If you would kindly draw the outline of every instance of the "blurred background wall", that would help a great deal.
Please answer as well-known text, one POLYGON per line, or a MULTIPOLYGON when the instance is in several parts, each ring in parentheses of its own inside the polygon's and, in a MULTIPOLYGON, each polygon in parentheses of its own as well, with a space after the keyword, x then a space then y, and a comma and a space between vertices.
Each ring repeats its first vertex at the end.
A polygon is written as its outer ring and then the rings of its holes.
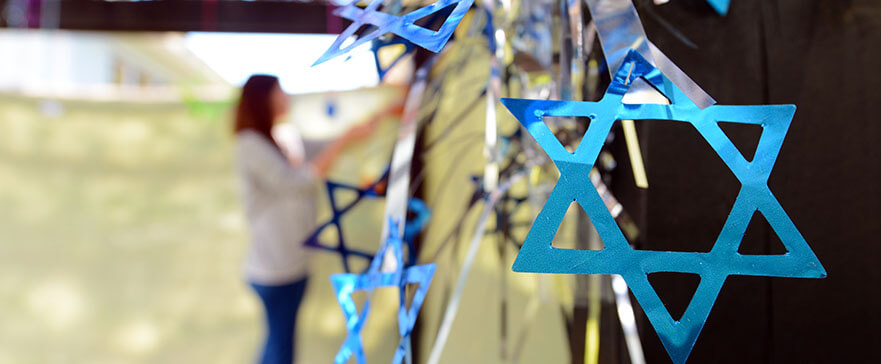
MULTIPOLYGON (((0 333, 0 363, 148 363, 193 362, 239 363, 252 361, 262 337, 262 310, 244 279, 241 266, 248 240, 232 158, 231 112, 236 96, 235 78, 249 75, 241 70, 272 71, 272 65, 245 62, 229 76, 211 43, 266 41, 273 49, 290 45, 294 54, 305 46, 298 40, 268 35, 221 35, 194 43, 183 33, 126 33, 0 30, 0 46, 11 51, 0 60, 0 199, 4 206, 0 223, 0 309, 4 318, 0 333)), ((470 179, 483 168, 483 110, 472 102, 480 97, 488 59, 478 44, 465 45, 471 61, 459 76, 442 78, 443 97, 426 103, 439 108, 425 137, 442 141, 423 157, 425 187, 434 218, 426 234, 426 249, 438 250, 437 242, 455 227, 476 186, 470 179), (452 135, 439 135, 455 122, 452 135)), ((493 361, 498 359, 501 291, 496 281, 511 262, 500 261, 489 242, 482 249, 453 331, 443 362, 493 361)), ((306 88, 330 90, 293 95, 289 122, 305 139, 328 140, 406 97, 406 87, 390 85, 346 90, 344 86, 308 82, 306 88)), ((317 252, 299 326, 302 362, 324 363, 336 353, 345 336, 345 324, 327 277, 343 270, 337 255, 317 252)), ((389 160, 398 124, 397 116, 386 116, 371 139, 347 149, 331 173, 332 180, 359 186, 378 179, 389 160)), ((382 288, 373 296, 372 313, 363 333, 369 362, 389 361, 397 342, 397 291, 382 288)), ((522 351, 523 360, 563 362, 567 356, 564 330, 555 296, 544 292, 542 313, 528 324, 546 332, 522 351)), ((423 311, 425 332, 435 332, 466 250, 449 248, 439 258, 442 265, 423 311)), ((349 246, 369 252, 376 249, 384 199, 364 201, 342 220, 349 246)), ((511 310, 524 311, 537 287, 537 275, 512 275, 515 279, 511 310)), ((449 243, 466 244, 478 210, 472 208, 462 233, 449 243)), ((331 215, 324 190, 319 197, 321 221, 331 215)), ((511 317, 512 332, 525 332, 524 321, 511 317)), ((434 334, 418 342, 427 356, 434 334)), ((321 238, 332 241, 338 238, 331 228, 321 238)), ((337 197, 343 205, 353 196, 342 194, 337 197)), ((506 129, 514 130, 514 120, 507 116, 506 129)), ((352 67, 352 60, 331 67, 352 67)), ((314 76, 295 75, 282 81, 314 76)), ((358 67, 353 72, 376 72, 358 67)), ((305 87, 296 81, 287 86, 305 87)))
MULTIPOLYGON (((259 304, 244 281, 241 264, 248 241, 232 166, 232 137, 229 112, 238 91, 191 51, 183 33, 118 33, 0 30, 0 44, 5 54, 0 61, 0 196, 2 203, 0 258, 0 303, 3 320, 0 330, 0 363, 143 363, 198 362, 239 363, 252 361, 261 335, 262 315, 259 304)), ((402 97, 398 87, 295 96, 291 115, 305 115, 315 124, 305 125, 306 135, 314 139, 332 138, 354 122, 402 97), (331 101, 340 111, 331 116, 325 111, 331 101), (366 101, 371 106, 361 110, 355 106, 366 101)), ((318 257, 314 280, 303 311, 304 360, 317 363, 334 354, 344 335, 344 323, 326 277, 339 269, 332 257, 318 257)), ((339 166, 351 183, 377 176, 390 154, 390 138, 381 135, 394 135, 395 119, 380 125, 384 133, 348 153, 374 153, 378 158, 353 158, 339 166)), ((352 232, 379 236, 369 217, 382 210, 381 201, 366 204, 352 214, 352 232)), ((393 330, 395 310, 375 319, 377 330, 393 330)), ((354 244, 371 251, 375 241, 358 239, 354 244)), ((370 347, 392 348, 395 342, 374 340, 370 347)))

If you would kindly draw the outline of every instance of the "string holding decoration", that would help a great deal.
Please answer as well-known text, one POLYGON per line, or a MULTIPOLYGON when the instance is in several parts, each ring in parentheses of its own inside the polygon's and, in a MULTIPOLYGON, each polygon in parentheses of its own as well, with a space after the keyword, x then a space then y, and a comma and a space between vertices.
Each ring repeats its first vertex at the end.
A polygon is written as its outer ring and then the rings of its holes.
POLYGON ((745 275, 804 278, 823 278, 827 273, 809 246, 768 188, 767 182, 795 110, 795 105, 772 105, 750 106, 714 105, 701 109, 658 69, 635 51, 630 51, 614 76, 602 100, 595 102, 502 99, 503 103, 534 138, 554 162, 561 175, 547 202, 537 217, 513 266, 516 272, 583 274, 620 274, 630 287, 674 362, 684 364, 728 275, 745 275), (689 123, 699 132, 742 184, 741 190, 712 250, 707 253, 633 250, 588 177, 615 120, 638 120, 670 120, 689 123), (566 212, 573 200, 582 207, 596 228, 605 246, 599 251, 563 249, 552 247, 552 241, 566 212), (675 272, 698 274, 701 280, 694 297, 680 320, 673 319, 648 280, 648 273, 675 272), (755 211, 762 214, 780 238, 787 250, 783 255, 742 255, 737 251, 747 227, 755 211), (582 141, 572 154, 563 147, 544 123, 542 117, 589 117, 591 121, 582 141), (718 125, 720 121, 763 126, 763 131, 753 161, 747 161, 718 125), (621 101, 635 79, 641 79, 671 100, 671 104, 626 104, 621 101))

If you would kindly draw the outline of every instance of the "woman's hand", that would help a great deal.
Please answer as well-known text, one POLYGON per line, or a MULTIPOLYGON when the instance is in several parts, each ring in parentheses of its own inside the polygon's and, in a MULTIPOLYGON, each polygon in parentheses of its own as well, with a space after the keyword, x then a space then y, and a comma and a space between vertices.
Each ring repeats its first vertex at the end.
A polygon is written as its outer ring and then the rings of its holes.
POLYGON ((375 130, 379 124, 380 121, 391 114, 401 114, 403 111, 403 102, 397 102, 375 115, 368 121, 364 123, 356 125, 349 130, 341 139, 348 141, 353 141, 362 140, 370 136, 375 130))
POLYGON ((348 141, 354 141, 361 140, 365 139, 370 136, 376 127, 378 123, 379 118, 377 118, 365 123, 353 126, 345 135, 344 138, 348 141))
POLYGON ((371 135, 377 128, 380 121, 391 114, 400 114, 403 109, 403 103, 396 103, 375 115, 367 122, 353 126, 344 134, 321 152, 319 156, 314 159, 312 163, 315 170, 319 177, 324 178, 328 172, 332 163, 338 156, 343 148, 350 143, 356 141, 365 139, 371 135))

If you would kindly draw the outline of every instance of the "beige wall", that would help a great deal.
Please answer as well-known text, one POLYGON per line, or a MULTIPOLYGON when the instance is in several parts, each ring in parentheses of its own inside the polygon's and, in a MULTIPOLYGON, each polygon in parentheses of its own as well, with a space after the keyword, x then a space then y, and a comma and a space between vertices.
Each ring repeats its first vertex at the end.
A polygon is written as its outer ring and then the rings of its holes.
MULTIPOLYGON (((259 304, 242 279, 240 266, 247 240, 230 159, 232 143, 224 104, 174 103, 136 103, 69 101, 51 102, 5 94, 0 100, 0 311, 4 313, 0 330, 0 363, 250 363, 262 334, 259 304)), ((538 276, 512 273, 509 268, 516 253, 512 245, 501 262, 492 237, 482 245, 441 363, 500 363, 499 304, 503 291, 509 296, 510 351, 521 328, 530 326, 522 346, 521 363, 562 363, 567 361, 566 339, 557 296, 572 282, 545 278, 545 292, 538 296, 538 276), (531 297, 541 297, 533 320, 526 320, 527 304, 531 297), (507 288, 501 288, 501 274, 506 276, 507 288)), ((462 213, 473 187, 468 176, 482 172, 482 134, 485 108, 482 102, 448 138, 426 156, 426 195, 435 216, 426 234, 425 251, 436 251, 439 241, 462 213)), ((305 363, 329 363, 345 336, 343 318, 329 284, 328 275, 342 270, 337 256, 319 252, 301 319, 301 357, 305 363)), ((426 360, 441 318, 442 305, 456 279, 478 209, 474 210, 457 249, 447 248, 437 263, 439 267, 421 315, 425 336, 419 345, 426 360)), ((381 124, 376 137, 350 150, 333 173, 334 178, 356 184, 374 179, 389 158, 397 123, 390 119, 381 124)), ((481 91, 486 73, 485 54, 476 53, 469 69, 448 79, 438 115, 426 134, 430 141, 481 91)), ((364 333, 369 362, 388 362, 398 341, 396 324, 397 292, 383 289, 374 295, 373 310, 364 333)), ((371 252, 378 246, 382 200, 365 202, 344 221, 349 244, 371 252)), ((398 89, 372 89, 337 94, 340 125, 359 120, 359 111, 375 109, 402 96, 398 89)), ((321 119, 327 95, 296 97, 291 120, 316 132, 329 121, 321 119)), ((500 104, 505 134, 517 127, 500 104)), ((336 124, 319 130, 330 136, 343 127, 336 124)))

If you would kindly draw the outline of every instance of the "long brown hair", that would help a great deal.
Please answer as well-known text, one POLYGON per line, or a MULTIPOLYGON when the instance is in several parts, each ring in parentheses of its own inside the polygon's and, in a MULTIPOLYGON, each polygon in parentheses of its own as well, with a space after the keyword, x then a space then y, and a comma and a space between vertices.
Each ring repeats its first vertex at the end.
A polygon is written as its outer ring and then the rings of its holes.
POLYGON ((271 101, 271 93, 279 84, 278 77, 270 75, 257 74, 251 76, 243 87, 241 97, 237 107, 234 125, 234 132, 237 134, 245 130, 252 130, 264 136, 272 143, 278 147, 271 133, 274 119, 271 101))

